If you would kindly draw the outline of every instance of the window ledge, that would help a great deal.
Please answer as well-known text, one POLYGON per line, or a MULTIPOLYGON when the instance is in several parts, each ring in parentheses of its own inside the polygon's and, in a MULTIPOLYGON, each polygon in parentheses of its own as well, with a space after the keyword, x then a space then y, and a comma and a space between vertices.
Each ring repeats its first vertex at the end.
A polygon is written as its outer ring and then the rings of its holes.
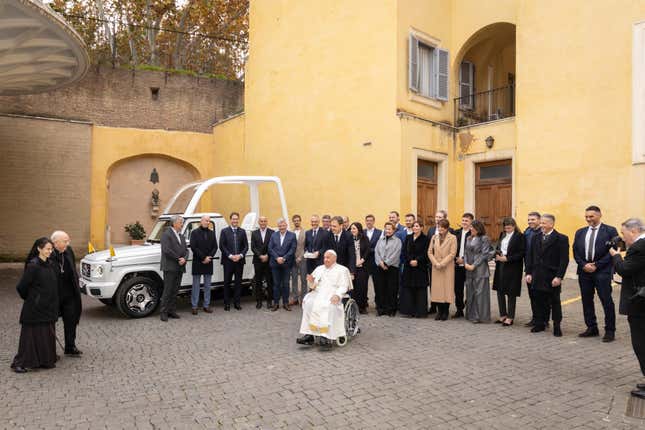
POLYGON ((444 102, 431 98, 430 98, 408 91, 408 100, 419 103, 438 109, 443 109, 444 102))

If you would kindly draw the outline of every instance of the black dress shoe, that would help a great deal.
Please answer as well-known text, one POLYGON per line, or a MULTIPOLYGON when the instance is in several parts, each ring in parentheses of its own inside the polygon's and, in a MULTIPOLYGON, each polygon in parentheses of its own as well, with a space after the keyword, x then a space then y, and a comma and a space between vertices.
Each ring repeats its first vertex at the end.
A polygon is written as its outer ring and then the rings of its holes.
POLYGON ((271 309, 272 312, 274 312, 278 310, 279 309, 279 305, 277 304, 275 304, 271 309))
POLYGON ((535 326, 535 324, 534 320, 530 320, 530 321, 523 325, 526 327, 531 327, 535 326))
POLYGON ((78 348, 74 347, 70 348, 66 348, 64 353, 69 356, 76 357, 80 357, 81 354, 82 356, 82 351, 78 350, 78 348))
POLYGON ((174 319, 180 319, 180 317, 177 313, 173 312, 169 312, 171 313, 168 313, 168 317, 174 319))
POLYGON ((631 395, 634 397, 640 398, 641 399, 645 399, 645 390, 639 389, 631 391, 631 395))
POLYGON ((532 333, 536 333, 545 331, 545 327, 540 325, 541 326, 535 325, 534 325, 530 331, 532 333))
POLYGON ((615 332, 611 331, 606 331, 604 337, 603 335, 602 342, 606 343, 611 342, 615 340, 615 332))
POLYGON ((256 304, 256 309, 261 309, 262 307, 263 306, 261 301, 258 301, 256 304))
POLYGON ((636 388, 639 390, 645 390, 645 383, 640 383, 636 385, 636 388))
POLYGON ((578 336, 582 338, 593 337, 599 336, 599 331, 597 327, 588 327, 585 331, 579 334, 578 336))
POLYGON ((435 318, 433 318, 437 321, 441 320, 442 316, 440 312, 439 314, 437 311, 435 318))
POLYGON ((29 371, 25 368, 20 366, 17 366, 12 368, 12 370, 16 373, 21 373, 19 374, 26 373, 29 371))
POLYGON ((296 343, 302 345, 313 345, 314 343, 314 336, 312 335, 304 335, 304 336, 297 338, 296 343))
POLYGON ((226 311, 230 311, 230 305, 226 304, 225 306, 224 304, 224 310, 226 311))
POLYGON ((234 308, 239 311, 240 310, 242 310, 242 308, 240 304, 236 304, 235 303, 234 308))
POLYGON ((559 324, 555 324, 554 322, 553 333, 553 335, 556 337, 562 337, 562 335, 563 335, 559 324))
POLYGON ((283 304, 283 309, 285 309, 287 311, 291 311, 291 309, 289 305, 287 304, 283 304))
POLYGON ((463 310, 457 310, 455 314, 451 317, 454 319, 462 318, 464 317, 464 313, 463 310))
POLYGON ((168 315, 163 313, 161 313, 160 316, 160 320, 164 322, 167 322, 168 320, 168 315))

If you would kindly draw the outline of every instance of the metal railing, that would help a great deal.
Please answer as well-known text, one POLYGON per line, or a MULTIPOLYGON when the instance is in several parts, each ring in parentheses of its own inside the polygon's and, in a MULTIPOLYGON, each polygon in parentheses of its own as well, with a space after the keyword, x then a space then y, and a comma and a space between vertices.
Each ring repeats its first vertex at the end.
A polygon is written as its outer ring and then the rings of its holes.
POLYGON ((514 85, 507 86, 454 99, 455 119, 455 127, 461 127, 468 126, 515 116, 515 90, 514 85))

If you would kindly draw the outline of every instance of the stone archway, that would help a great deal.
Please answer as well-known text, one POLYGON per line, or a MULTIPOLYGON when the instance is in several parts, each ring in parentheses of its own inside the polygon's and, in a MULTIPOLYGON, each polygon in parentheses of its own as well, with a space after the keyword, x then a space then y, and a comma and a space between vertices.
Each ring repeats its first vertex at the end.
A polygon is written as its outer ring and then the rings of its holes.
POLYGON ((189 164, 175 158, 154 154, 147 154, 127 158, 114 163, 108 171, 107 180, 108 195, 107 222, 110 228, 110 239, 112 244, 126 244, 130 242, 130 238, 124 230, 126 224, 138 221, 143 225, 148 234, 157 219, 151 215, 151 199, 153 188, 159 190, 161 212, 170 198, 181 185, 197 180, 200 176, 196 168, 189 164), (154 185, 150 180, 153 169, 158 172, 159 182, 154 185))

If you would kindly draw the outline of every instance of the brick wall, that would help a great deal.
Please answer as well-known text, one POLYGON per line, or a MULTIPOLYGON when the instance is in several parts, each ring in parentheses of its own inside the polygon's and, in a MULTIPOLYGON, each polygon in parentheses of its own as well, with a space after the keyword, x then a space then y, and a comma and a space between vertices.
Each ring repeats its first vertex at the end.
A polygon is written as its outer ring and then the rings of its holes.
POLYGON ((86 252, 90 225, 90 159, 91 125, 49 120, 9 117, 0 115, 0 146, 2 153, 0 160, 0 210, 5 220, 0 226, 0 259, 14 258, 23 259, 36 238, 50 235, 53 230, 62 229, 70 233, 73 248, 81 255, 86 252))
POLYGON ((104 126, 212 132, 211 124, 243 109, 243 86, 241 82, 204 78, 150 71, 136 71, 106 67, 95 67, 90 70, 82 81, 67 88, 46 93, 22 96, 0 97, 0 112, 38 116, 81 120, 104 126), (153 96, 152 88, 158 88, 157 95, 153 96))

